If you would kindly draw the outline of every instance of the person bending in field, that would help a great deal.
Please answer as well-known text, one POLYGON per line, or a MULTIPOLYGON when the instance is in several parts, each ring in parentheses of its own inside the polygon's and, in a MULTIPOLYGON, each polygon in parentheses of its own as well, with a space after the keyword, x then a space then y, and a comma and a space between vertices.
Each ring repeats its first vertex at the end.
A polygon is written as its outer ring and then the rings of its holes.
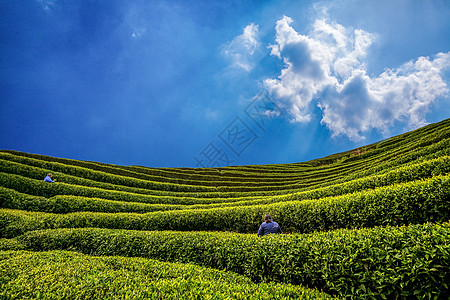
POLYGON ((50 172, 44 179, 45 182, 54 183, 56 182, 53 180, 52 179, 52 175, 50 172))
POLYGON ((264 222, 261 224, 257 233, 257 236, 262 236, 268 234, 282 233, 281 229, 278 223, 277 223, 273 221, 271 216, 267 214, 264 217, 264 222))

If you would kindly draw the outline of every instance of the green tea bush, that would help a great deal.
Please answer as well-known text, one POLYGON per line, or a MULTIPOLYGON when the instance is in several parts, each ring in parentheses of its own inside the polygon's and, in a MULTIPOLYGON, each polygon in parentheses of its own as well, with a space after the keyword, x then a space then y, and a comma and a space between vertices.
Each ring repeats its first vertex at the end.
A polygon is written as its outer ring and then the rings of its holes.
POLYGON ((12 250, 20 250, 24 249, 24 245, 19 242, 15 239, 10 239, 0 238, 0 253, 1 251, 12 250))
MULTIPOLYGON (((291 185, 286 189, 279 189, 274 186, 271 191, 268 187, 265 191, 239 192, 227 192, 220 188, 206 192, 189 192, 154 190, 112 184, 107 182, 95 181, 80 177, 76 177, 61 173, 56 173, 62 182, 89 187, 95 187, 104 189, 125 191, 126 192, 165 196, 184 197, 219 198, 242 197, 257 197, 275 195, 288 194, 314 188, 318 188, 346 182, 355 179, 379 173, 383 173, 397 166, 397 168, 399 163, 404 164, 418 158, 423 159, 428 156, 435 158, 443 149, 447 150, 446 154, 443 152, 439 155, 449 155, 450 144, 449 139, 432 144, 433 148, 425 153, 418 149, 407 155, 399 155, 399 157, 394 156, 393 159, 381 164, 376 162, 373 167, 366 169, 370 165, 368 160, 363 162, 366 170, 362 172, 355 172, 355 169, 350 168, 352 175, 341 178, 338 177, 334 180, 326 180, 326 177, 317 177, 321 180, 312 185, 303 180, 301 185, 295 186, 291 185)), ((0 169, 7 173, 19 174, 36 179, 41 179, 46 172, 45 170, 7 161, 0 160, 0 169)), ((0 154, 12 156, 11 154, 0 151, 0 154)), ((37 189, 27 189, 33 191, 41 191, 37 189)), ((124 182, 122 175, 120 182, 124 182)), ((221 182, 215 182, 220 186, 221 182)), ((45 197, 51 197, 49 194, 45 197)), ((280 176, 286 175, 281 173, 280 176)), ((84 171, 92 171, 86 169, 84 171)))
POLYGON ((98 198, 91 198, 76 196, 64 195, 60 195, 48 198, 23 194, 11 189, 0 187, 0 207, 20 210, 56 213, 67 213, 81 211, 101 212, 110 213, 124 212, 141 213, 168 210, 178 210, 185 209, 189 206, 184 205, 158 204, 151 204, 132 202, 126 202, 110 200, 98 198))
POLYGON ((78 211, 112 212, 131 212, 142 213, 156 211, 190 209, 199 209, 219 207, 244 206, 266 204, 296 200, 318 199, 324 197, 335 196, 362 190, 380 187, 400 182, 405 182, 417 179, 422 179, 441 174, 447 174, 450 170, 450 157, 443 157, 431 160, 399 168, 381 175, 376 175, 354 180, 339 184, 283 196, 242 198, 243 200, 236 198, 231 202, 227 202, 232 199, 214 199, 220 203, 210 204, 193 204, 189 206, 183 205, 168 204, 164 205, 160 204, 129 203, 103 199, 61 195, 48 198, 39 197, 23 194, 10 189, 0 187, 0 207, 32 211, 42 211, 54 213, 66 213, 78 211))
MULTIPOLYGON (((341 298, 360 299, 449 299, 450 157, 450 118, 441 122, 361 148, 302 163, 216 168, 150 168, 135 166, 130 167, 58 158, 0 149, 0 298, 97 298, 214 299, 293 298, 326 296, 315 291, 291 288, 285 284, 297 284, 322 290, 341 298), (181 278, 173 273, 143 274, 139 267, 147 262, 116 258, 132 269, 126 269, 120 264, 66 252, 38 253, 17 252, 4 250, 55 250, 72 250, 95 255, 117 255, 152 258, 180 263, 193 263, 241 274, 260 284, 248 283, 239 280, 223 281, 195 275, 184 264, 178 267, 189 276, 181 278), (284 232, 309 234, 286 234, 257 238, 255 233, 265 213, 270 213, 281 226, 284 232), (55 173, 58 184, 46 184, 42 180, 47 172, 55 173), (207 231, 231 231, 254 234, 243 234, 207 231), (269 281, 283 283, 275 288, 269 281)), ((171 265, 168 269, 175 270, 179 265, 171 265)))
POLYGON ((77 253, 61 251, 45 252, 0 252, 0 268, 2 272, 0 279, 0 298, 5 299, 157 299, 312 299, 332 299, 332 297, 318 291, 288 284, 272 283, 252 283, 248 278, 237 274, 186 264, 161 262, 142 258, 115 257, 93 257, 77 253))
MULTIPOLYGON (((102 188, 106 189, 148 194, 148 190, 163 191, 186 192, 209 192, 220 191, 243 192, 280 190, 304 188, 316 184, 318 180, 323 181, 330 181, 343 177, 342 171, 338 174, 333 174, 330 172, 327 174, 311 174, 289 181, 282 180, 286 177, 284 177, 275 182, 267 182, 264 180, 260 182, 245 182, 246 178, 239 178, 232 182, 217 181, 209 182, 207 187, 195 182, 199 185, 188 185, 170 184, 163 182, 154 182, 127 177, 114 175, 86 169, 80 171, 71 169, 81 169, 77 167, 63 166, 54 168, 53 174, 57 177, 59 181, 71 184, 102 188), (84 174, 75 176, 65 174, 84 174)), ((15 174, 34 179, 42 180, 42 177, 48 172, 43 168, 32 166, 15 161, 0 159, 0 172, 15 174)), ((346 172, 353 172, 356 170, 352 169, 346 172)), ((350 169, 351 165, 344 168, 350 169)), ((43 164, 38 161, 38 165, 43 164)), ((0 151, 0 158, 2 154, 0 151)))
MULTIPOLYGON (((19 173, 14 174, 24 175, 28 174, 28 177, 36 179, 42 178, 42 174, 51 169, 53 173, 58 173, 68 175, 63 181, 72 180, 72 181, 86 179, 123 186, 143 188, 154 187, 155 182, 164 183, 170 183, 178 185, 184 185, 201 187, 202 186, 248 186, 284 185, 296 183, 299 179, 317 178, 315 174, 309 173, 292 176, 283 172, 278 178, 269 178, 237 177, 223 177, 217 176, 215 180, 199 180, 185 179, 183 180, 164 177, 146 176, 137 176, 133 172, 126 173, 128 181, 122 180, 125 176, 107 173, 80 167, 53 162, 42 161, 37 159, 29 158, 8 153, 0 152, 0 161, 15 165, 14 171, 19 173), (248 183, 244 180, 250 180, 248 183)), ((3 169, 8 166, 0 165, 3 169)), ((167 186, 161 190, 168 190, 167 186)), ((177 188, 173 188, 172 190, 177 190, 177 188)), ((1 171, 7 172, 5 169, 1 171)), ((341 168, 348 168, 347 166, 341 168)))
POLYGON ((42 180, 32 179, 18 175, 0 172, 0 186, 18 191, 17 192, 49 198, 58 195, 71 195, 94 198, 99 198, 129 202, 135 202, 160 204, 164 203, 169 204, 205 204, 222 202, 224 199, 209 199, 186 197, 160 196, 138 194, 125 192, 121 191, 107 190, 91 187, 87 187, 59 182, 51 184, 47 183, 42 180))
MULTIPOLYGON (((187 185, 182 185, 138 179, 136 178, 117 175, 113 175, 99 171, 92 170, 84 168, 57 164, 58 167, 53 167, 54 172, 60 172, 66 174, 72 174, 78 177, 92 180, 102 182, 138 188, 159 190, 184 191, 203 191, 214 190, 214 187, 207 187, 187 185)), ((21 163, 25 159, 15 159, 20 162, 15 162, 13 157, 9 157, 8 154, 4 154, 0 152, 0 157, 5 158, 10 158, 12 161, 1 159, 0 167, 6 169, 1 171, 10 173, 15 172, 21 175, 30 174, 30 177, 36 179, 40 179, 48 173, 41 162, 34 160, 38 162, 33 164, 40 167, 29 166, 21 163), (25 172, 21 169, 29 169, 25 172), (9 161, 9 165, 5 163, 9 161)), ((73 176, 68 176, 69 179, 74 180, 73 176)))
POLYGON ((151 232, 86 228, 82 229, 63 229, 29 232, 16 239, 27 249, 41 251, 60 249, 66 249, 93 255, 113 255, 146 257, 163 261, 188 262, 243 274, 255 281, 273 281, 296 284, 317 288, 334 295, 356 299, 384 299, 415 298, 446 299, 450 294, 448 283, 450 282, 450 222, 439 224, 430 224, 351 230, 339 230, 319 233, 286 235, 270 235, 259 238, 254 235, 206 232, 151 232))
MULTIPOLYGON (((136 181, 133 177, 127 177, 131 180, 124 181, 122 176, 117 177, 112 175, 83 168, 79 171, 76 167, 60 164, 62 163, 51 163, 50 167, 53 170, 88 178, 98 180, 101 182, 113 182, 118 185, 139 186, 143 184, 155 184, 151 182, 136 181)), ((277 174, 280 177, 274 180, 266 177, 262 177, 262 182, 247 183, 243 180, 250 180, 252 175, 244 174, 234 179, 231 177, 225 177, 233 182, 223 182, 220 176, 212 182, 205 181, 204 183, 197 181, 191 181, 190 184, 203 185, 202 184, 219 186, 232 184, 234 190, 242 190, 246 185, 250 185, 259 184, 267 185, 268 182, 272 182, 263 190, 269 190, 278 185, 285 185, 289 182, 284 181, 290 176, 286 172, 277 174), (237 187, 242 185, 242 188, 237 187)), ((342 178, 344 170, 348 173, 354 174, 357 169, 356 165, 348 164, 338 165, 322 170, 317 168, 300 171, 299 176, 291 180, 301 180, 303 184, 296 187, 299 188, 307 182, 309 177, 312 184, 318 177, 322 181, 333 178, 337 179, 342 178), (331 175, 334 173, 340 175, 331 175)), ((0 152, 0 157, 14 161, 25 163, 42 167, 49 167, 49 162, 29 158, 4 152, 0 152)), ((261 172, 259 176, 264 176, 264 174, 270 173, 270 166, 263 166, 259 172, 261 172)), ((370 159, 357 163, 365 168, 371 164, 370 159)), ((179 187, 177 185, 169 189, 174 190, 185 189, 188 187, 179 187)), ((166 181, 166 178, 160 177, 152 179, 156 180, 166 181)), ((417 147, 413 147, 414 153, 420 152, 417 147)), ((404 157, 406 155, 397 155, 400 153, 395 153, 394 156, 404 157)), ((165 185, 161 190, 167 190, 169 186, 165 185)), ((384 152, 382 157, 386 160, 387 155, 384 152)), ((135 176, 131 172, 129 176, 135 176)), ((153 188, 160 190, 157 186, 153 188)), ((35 176, 43 176, 38 174, 35 176)), ((377 163, 378 167, 381 164, 377 163)))
POLYGON ((142 230, 211 230, 245 232, 255 232, 261 222, 261 216, 267 213, 271 214, 280 224, 285 231, 306 233, 318 230, 330 230, 340 228, 357 228, 390 225, 431 222, 442 222, 450 219, 450 202, 448 198, 450 191, 450 175, 433 177, 429 179, 390 186, 367 191, 316 200, 292 201, 265 205, 243 206, 219 208, 153 212, 144 214, 122 213, 109 214, 105 213, 80 212, 61 215, 45 213, 35 213, 4 209, 0 209, 0 237, 11 237, 30 230, 50 228, 90 227, 109 228, 118 228, 142 230))
MULTIPOLYGON (((436 175, 449 173, 450 169, 450 158, 447 156, 435 159, 398 168, 389 172, 380 175, 376 175, 345 182, 340 184, 330 185, 316 189, 311 189, 305 192, 296 192, 296 190, 290 190, 292 195, 281 196, 281 198, 264 198, 254 202, 256 204, 268 203, 278 201, 310 199, 336 195, 353 192, 357 190, 372 188, 399 182, 404 182, 436 175)), ((12 187, 22 191, 39 195, 49 197, 58 193, 95 197, 100 197, 115 200, 119 200, 158 203, 176 203, 187 204, 200 203, 207 204, 212 202, 219 203, 229 202, 228 198, 221 198, 210 201, 194 200, 189 202, 189 196, 182 199, 179 197, 171 198, 163 197, 158 201, 156 196, 152 196, 140 198, 133 194, 128 193, 124 194, 115 192, 110 193, 106 190, 92 189, 70 185, 69 189, 66 184, 62 188, 48 185, 41 180, 33 181, 23 177, 16 177, 11 174, 4 174, 3 182, 5 186, 12 187)), ((238 193, 233 201, 240 201, 235 205, 248 205, 258 196, 248 197, 243 197, 238 193)), ((0 206, 11 208, 24 209, 11 204, 18 205, 17 201, 10 203, 4 199, 11 199, 0 196, 0 206)), ((26 201, 33 206, 31 210, 38 210, 36 205, 26 201)), ((219 193, 215 193, 210 196, 224 196, 219 193)), ((85 180, 79 183, 85 183, 89 185, 89 180, 85 180)), ((91 209, 88 208, 85 210, 98 211, 97 209, 91 209)), ((115 189, 115 185, 112 185, 109 189, 115 189)), ((51 211, 47 209, 42 209, 42 211, 51 211)), ((44 203, 40 200, 36 200, 42 204, 44 203)), ((173 207, 175 210, 180 208, 173 207)))
MULTIPOLYGON (((186 168, 160 168, 128 167, 67 159, 58 158, 9 150, 1 150, 0 152, 18 157, 35 159, 42 162, 42 167, 51 170, 51 162, 69 166, 76 166, 87 169, 100 171, 106 173, 129 177, 158 181, 181 179, 186 180, 215 181, 228 180, 235 181, 234 178, 244 177, 249 181, 254 173, 258 182, 262 178, 266 181, 271 179, 266 176, 272 173, 277 174, 278 179, 284 179, 290 175, 286 172, 290 170, 295 177, 298 172, 305 172, 316 171, 323 167, 325 171, 330 167, 326 164, 332 164, 332 169, 352 152, 347 152, 333 155, 328 158, 324 158, 299 164, 298 163, 282 165, 252 166, 202 169, 186 168), (150 177, 141 177, 151 173, 150 177)), ((449 119, 439 122, 382 142, 363 147, 365 150, 363 154, 350 157, 354 160, 358 160, 367 167, 370 163, 379 165, 384 161, 406 157, 410 154, 418 153, 419 157, 427 154, 422 152, 428 147, 438 143, 450 137, 450 122, 449 119)), ((176 181, 172 182, 181 183, 176 181)))

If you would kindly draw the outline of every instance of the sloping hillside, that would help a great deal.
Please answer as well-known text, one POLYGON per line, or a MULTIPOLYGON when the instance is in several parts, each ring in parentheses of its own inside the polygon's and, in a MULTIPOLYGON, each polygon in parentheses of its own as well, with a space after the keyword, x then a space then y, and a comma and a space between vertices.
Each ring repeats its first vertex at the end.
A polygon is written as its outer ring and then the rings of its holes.
POLYGON ((152 168, 136 166, 122 166, 58 158, 6 150, 0 151, 0 234, 1 296, 15 298, 107 298, 128 299, 145 298, 240 299, 287 298, 313 299, 335 297, 390 299, 407 298, 447 299, 449 295, 450 265, 450 119, 367 146, 303 163, 242 166, 204 169, 184 168, 152 168), (267 212, 281 225, 284 234, 256 237, 256 232, 267 212), (42 180, 47 173, 52 173, 56 183, 47 183, 42 180))

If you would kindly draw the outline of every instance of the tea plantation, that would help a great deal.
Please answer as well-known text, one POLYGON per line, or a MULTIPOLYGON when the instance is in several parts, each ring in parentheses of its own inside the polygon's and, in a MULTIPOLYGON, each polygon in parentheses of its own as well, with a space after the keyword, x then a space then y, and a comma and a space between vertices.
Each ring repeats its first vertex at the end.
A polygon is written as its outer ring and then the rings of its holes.
POLYGON ((0 299, 345 299, 450 299, 450 118, 395 137, 350 151, 301 163, 241 166, 218 168, 152 168, 136 166, 122 166, 58 158, 6 150, 0 151, 0 299), (256 232, 266 213, 282 226, 283 234, 257 237, 256 232), (42 180, 49 171, 58 182, 47 183, 42 180))

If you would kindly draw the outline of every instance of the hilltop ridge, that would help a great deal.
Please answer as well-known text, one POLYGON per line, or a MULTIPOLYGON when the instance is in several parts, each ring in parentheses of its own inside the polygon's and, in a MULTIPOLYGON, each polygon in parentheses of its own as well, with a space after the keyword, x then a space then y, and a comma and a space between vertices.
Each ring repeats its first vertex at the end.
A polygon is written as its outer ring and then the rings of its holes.
MULTIPOLYGON (((412 297, 446 299, 449 294, 450 228, 450 118, 367 146, 309 161, 285 164, 234 166, 219 168, 154 168, 138 166, 124 166, 46 156, 9 150, 0 150, 0 267, 9 272, 7 277, 0 277, 0 296, 36 297, 36 291, 21 292, 19 286, 31 284, 47 290, 51 299, 58 292, 41 280, 28 277, 23 272, 36 272, 33 260, 48 260, 48 270, 40 270, 42 276, 49 276, 66 259, 72 263, 67 270, 75 270, 77 261, 84 260, 91 266, 77 276, 84 276, 89 268, 103 268, 126 255, 131 265, 145 264, 152 265, 151 259, 179 264, 159 266, 168 270, 168 278, 175 278, 167 286, 154 280, 148 294, 139 294, 144 288, 145 270, 133 268, 133 276, 142 281, 130 283, 139 297, 148 298, 157 290, 161 298, 196 297, 240 298, 231 287, 236 282, 244 298, 255 294, 260 299, 267 297, 321 299, 336 297, 388 299, 412 297), (281 225, 284 234, 257 238, 255 233, 267 212, 281 225), (246 277, 239 278, 227 273, 210 273, 206 279, 200 276, 206 267, 237 273, 246 277), (224 288, 211 288, 214 276, 228 278, 224 288), (173 273, 177 267, 188 271, 191 277, 183 278, 173 273), (43 178, 50 171, 58 181, 53 184, 44 182, 43 178), (105 257, 84 258, 75 252, 105 257), (184 263, 198 264, 198 270, 184 263), (26 267, 21 271, 19 260, 26 267)), ((119 279, 105 284, 105 294, 95 287, 71 287, 81 293, 101 298, 110 290, 119 300, 126 275, 120 274, 119 279)), ((69 286, 73 280, 71 273, 61 271, 60 276, 69 286)), ((73 291, 65 290, 65 297, 75 297, 73 291)), ((103 275, 93 274, 97 281, 103 275)))

